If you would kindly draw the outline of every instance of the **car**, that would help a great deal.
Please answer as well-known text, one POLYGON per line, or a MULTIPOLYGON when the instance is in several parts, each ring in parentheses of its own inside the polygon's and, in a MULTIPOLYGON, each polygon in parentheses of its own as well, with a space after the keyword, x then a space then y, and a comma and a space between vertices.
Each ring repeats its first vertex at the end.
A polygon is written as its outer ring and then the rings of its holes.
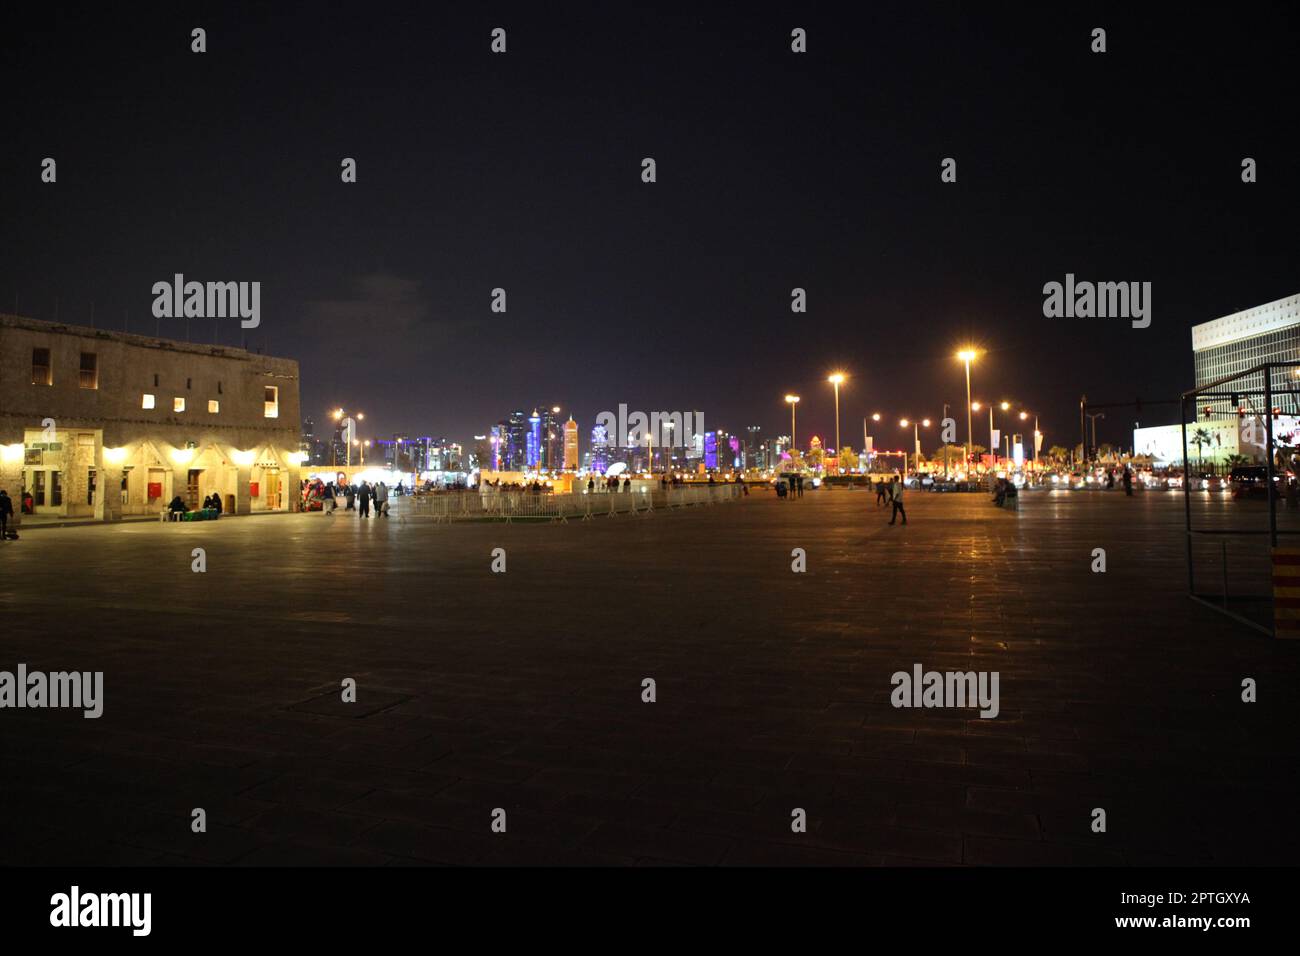
POLYGON ((1228 490, 1229 485, 1222 476, 1209 473, 1203 473, 1195 481, 1193 488, 1213 492, 1219 492, 1228 490))
POLYGON ((1232 469, 1229 477, 1231 489, 1234 497, 1264 497, 1268 479, 1268 470, 1266 466, 1258 465, 1251 466, 1240 466, 1232 469))

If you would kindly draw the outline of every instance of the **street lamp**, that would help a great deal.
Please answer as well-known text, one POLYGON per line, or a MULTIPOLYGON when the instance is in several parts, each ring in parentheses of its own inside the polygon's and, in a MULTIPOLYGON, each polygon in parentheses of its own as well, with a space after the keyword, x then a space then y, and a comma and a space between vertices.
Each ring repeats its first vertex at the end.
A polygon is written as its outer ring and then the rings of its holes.
POLYGON ((846 376, 841 373, 834 373, 828 377, 828 381, 833 384, 835 400, 836 442, 837 474, 842 474, 842 456, 840 442, 840 421, 838 396, 840 384, 845 380, 846 376))
POLYGON ((957 352, 957 358, 965 363, 968 422, 966 449, 966 457, 967 467, 970 468, 971 447, 973 430, 971 412, 972 408, 971 399, 971 364, 977 356, 977 352, 973 349, 968 348, 957 352))
MULTIPOLYGON (((342 408, 338 408, 332 413, 335 420, 346 430, 347 434, 345 441, 347 456, 347 466, 350 467, 350 457, 352 445, 355 443, 352 439, 355 429, 354 427, 355 423, 352 418, 346 416, 346 411, 342 408)), ((356 421, 364 420, 364 413, 357 413, 355 417, 356 421)))
MULTIPOLYGON (((1036 412, 1033 416, 1035 423, 1033 437, 1033 453, 1032 458, 1035 468, 1038 463, 1037 459, 1039 440, 1039 418, 1036 412)), ((1027 421, 1030 414, 1026 411, 1020 411, 1019 416, 1022 421, 1027 421)))
POLYGON ((785 401, 790 404, 792 420, 791 433, 791 448, 797 451, 797 444, 795 424, 796 420, 795 407, 800 400, 799 396, 790 394, 785 395, 785 401))
MULTIPOLYGON (((919 426, 929 427, 931 423, 930 419, 924 419, 919 422, 905 418, 900 421, 900 426, 906 428, 910 423, 914 430, 914 439, 915 471, 919 474, 919 459, 920 455, 919 434, 919 426)), ((905 455, 904 466, 904 473, 903 477, 906 478, 907 467, 905 455)))
MULTIPOLYGON (((1000 407, 1004 412, 1010 410, 1010 402, 1004 401, 1000 403, 1000 407)), ((1007 446, 1007 458, 1011 458, 1010 439, 1010 435, 1006 436, 1007 446)), ((1003 436, 999 436, 1000 439, 1003 436)))

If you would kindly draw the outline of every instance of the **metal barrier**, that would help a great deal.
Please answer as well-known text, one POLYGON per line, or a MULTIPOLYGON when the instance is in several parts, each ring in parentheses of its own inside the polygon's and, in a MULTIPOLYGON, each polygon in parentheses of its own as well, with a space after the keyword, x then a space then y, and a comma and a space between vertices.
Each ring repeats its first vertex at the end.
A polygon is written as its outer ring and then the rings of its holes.
POLYGON ((589 520, 596 517, 613 517, 617 515, 650 516, 658 509, 668 510, 695 505, 709 506, 736 498, 744 494, 739 486, 729 483, 710 486, 660 489, 648 487, 621 492, 602 492, 563 494, 536 493, 520 490, 499 491, 492 489, 419 495, 403 498, 396 512, 399 518, 431 519, 436 523, 468 520, 515 521, 551 521, 566 522, 570 519, 589 520))

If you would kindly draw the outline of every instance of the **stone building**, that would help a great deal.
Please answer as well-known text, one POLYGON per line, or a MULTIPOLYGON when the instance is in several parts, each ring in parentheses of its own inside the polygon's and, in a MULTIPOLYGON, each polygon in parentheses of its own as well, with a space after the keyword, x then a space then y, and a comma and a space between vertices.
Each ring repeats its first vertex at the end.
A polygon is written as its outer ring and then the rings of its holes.
POLYGON ((158 513, 178 494, 193 508, 215 491, 229 513, 299 510, 299 372, 297 362, 222 346, 211 346, 0 315, 0 488, 7 489, 18 511, 22 489, 34 495, 34 514, 112 520, 124 515, 158 513))

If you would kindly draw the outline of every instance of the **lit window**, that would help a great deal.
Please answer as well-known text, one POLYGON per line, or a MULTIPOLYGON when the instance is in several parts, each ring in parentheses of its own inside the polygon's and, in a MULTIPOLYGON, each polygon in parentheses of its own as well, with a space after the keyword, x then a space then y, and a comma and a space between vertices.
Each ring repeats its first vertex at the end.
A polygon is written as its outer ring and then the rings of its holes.
POLYGON ((142 399, 142 409, 155 409, 155 396, 152 394, 144 393, 142 399))
POLYGON ((184 397, 175 397, 173 401, 173 411, 178 413, 186 411, 185 410, 186 403, 184 397))
POLYGON ((274 386, 266 386, 264 390, 264 417, 269 418, 278 418, 278 387, 274 386))
POLYGON ((208 400, 208 412, 214 414, 219 413, 220 409, 220 403, 216 400, 208 400))
POLYGON ((32 385, 52 385, 52 376, 50 364, 50 349, 34 348, 32 352, 32 385))
POLYGON ((98 381, 97 354, 83 352, 80 356, 80 387, 84 389, 98 389, 98 381))

